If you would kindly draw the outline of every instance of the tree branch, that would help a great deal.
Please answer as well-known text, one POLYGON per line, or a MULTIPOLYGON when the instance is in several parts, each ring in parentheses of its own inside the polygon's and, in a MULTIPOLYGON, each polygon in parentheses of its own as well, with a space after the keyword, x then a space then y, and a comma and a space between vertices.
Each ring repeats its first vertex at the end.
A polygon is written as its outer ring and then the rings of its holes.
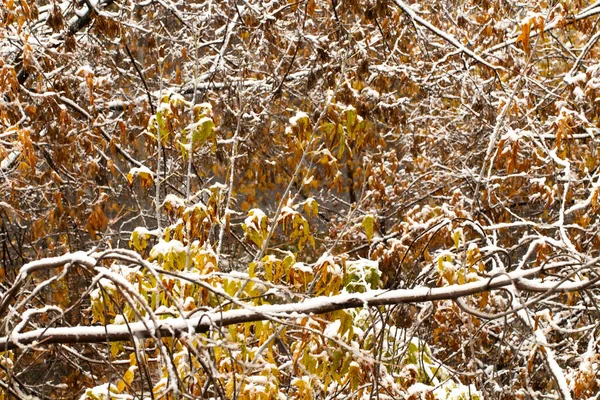
MULTIPOLYGON (((75 343, 91 343, 127 341, 137 338, 149 338, 158 334, 162 337, 184 336, 188 334, 208 332, 211 328, 272 319, 295 318, 353 308, 406 304, 445 300, 454 300, 467 296, 514 286, 518 289, 530 289, 532 284, 528 279, 524 285, 519 284, 522 280, 536 276, 544 271, 542 267, 525 270, 520 270, 495 276, 482 280, 465 284, 437 288, 421 287, 410 289, 386 290, 377 290, 364 293, 343 294, 329 297, 323 296, 310 299, 300 303, 269 305, 224 311, 214 310, 193 318, 173 318, 157 321, 134 322, 127 325, 110 324, 105 326, 42 328, 23 333, 15 333, 0 338, 0 349, 4 351, 31 345, 58 343, 64 344, 75 343), (195 327, 195 332, 190 332, 190 327, 195 327)), ((79 252, 50 259, 41 260, 25 265, 21 270, 20 279, 30 272, 43 268, 76 262, 88 265, 95 261, 95 257, 79 252)), ((548 281, 534 285, 537 292, 545 288, 550 291, 577 290, 582 288, 582 282, 572 286, 565 282, 566 288, 557 287, 557 282, 548 281)), ((6 309, 8 293, 2 298, 2 304, 6 309)), ((9 292, 13 294, 16 283, 9 292)), ((594 282, 590 287, 598 285, 594 282)))
POLYGON ((477 54, 463 45, 451 35, 437 28, 430 23, 419 16, 415 12, 410 6, 399 0, 393 0, 396 5, 401 9, 416 23, 423 26, 439 37, 443 39, 451 44, 462 52, 466 54, 478 62, 494 70, 498 68, 486 61, 477 54))

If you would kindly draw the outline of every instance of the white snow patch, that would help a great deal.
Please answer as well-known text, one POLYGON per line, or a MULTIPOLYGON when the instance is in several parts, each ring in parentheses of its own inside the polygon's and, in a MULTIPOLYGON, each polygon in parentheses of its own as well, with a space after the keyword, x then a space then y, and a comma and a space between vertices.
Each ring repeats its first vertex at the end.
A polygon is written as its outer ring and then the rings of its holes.
POLYGON ((586 73, 582 72, 580 72, 574 76, 570 75, 566 75, 563 79, 566 83, 570 85, 573 84, 580 82, 585 82, 587 78, 587 77, 586 73))

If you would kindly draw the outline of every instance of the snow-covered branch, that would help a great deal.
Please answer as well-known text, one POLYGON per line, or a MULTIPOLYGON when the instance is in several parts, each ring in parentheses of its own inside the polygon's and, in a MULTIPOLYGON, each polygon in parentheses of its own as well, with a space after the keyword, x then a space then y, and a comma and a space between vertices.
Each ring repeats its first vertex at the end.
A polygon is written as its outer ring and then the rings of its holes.
POLYGON ((79 251, 74 253, 68 253, 62 256, 54 257, 33 261, 24 265, 20 270, 20 272, 16 279, 10 288, 0 296, 0 316, 4 316, 6 310, 15 296, 20 290, 31 273, 42 270, 46 270, 73 264, 79 264, 92 269, 96 263, 96 259, 82 251, 79 251))
MULTIPOLYGON (((386 290, 375 290, 364 293, 344 294, 311 298, 302 302, 277 305, 249 306, 244 308, 224 311, 214 310, 192 318, 171 318, 158 321, 145 321, 126 324, 111 324, 104 326, 42 328, 23 333, 13 334, 0 338, 0 349, 8 350, 23 346, 56 343, 90 343, 123 341, 140 338, 180 336, 194 333, 190 331, 190 327, 195 327, 195 333, 207 332, 212 328, 271 319, 293 319, 305 316, 323 314, 343 309, 417 303, 444 300, 452 300, 489 291, 512 287, 522 290, 543 291, 560 291, 579 290, 585 287, 595 286, 598 281, 573 283, 565 282, 563 288, 560 283, 549 281, 543 283, 529 279, 543 273, 543 267, 501 274, 478 281, 465 284, 431 288, 427 287, 418 287, 410 289, 386 290)), ((30 263, 23 267, 20 277, 25 277, 28 273, 41 268, 55 267, 69 263, 77 263, 92 267, 95 262, 95 257, 79 252, 59 257, 30 263)), ((9 298, 8 293, 4 296, 1 304, 6 308, 9 298)))
POLYGON ((416 23, 423 26, 436 35, 451 44, 459 50, 483 65, 484 65, 494 70, 498 69, 496 67, 485 60, 482 57, 466 47, 451 35, 439 29, 421 17, 407 4, 399 0, 394 0, 394 3, 400 8, 416 23))

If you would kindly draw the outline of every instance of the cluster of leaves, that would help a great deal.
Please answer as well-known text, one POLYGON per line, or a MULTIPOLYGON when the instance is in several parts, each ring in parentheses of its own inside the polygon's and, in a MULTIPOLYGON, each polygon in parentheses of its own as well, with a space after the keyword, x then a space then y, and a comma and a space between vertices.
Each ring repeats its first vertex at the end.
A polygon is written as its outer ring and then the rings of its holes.
POLYGON ((233 398, 388 398, 435 399, 559 397, 591 398, 598 392, 597 305, 600 158, 598 136, 600 75, 598 22, 600 7, 583 1, 402 1, 398 0, 204 1, 0 1, 0 316, 4 338, 46 327, 147 323, 306 301, 338 295, 360 296, 378 289, 462 287, 511 273, 543 268, 536 282, 461 298, 451 297, 433 302, 340 310, 314 315, 266 314, 262 320, 214 327, 205 332, 161 338, 148 324, 149 336, 84 345, 17 345, 0 359, 0 397, 81 395, 83 399, 190 396, 233 398), (94 248, 115 249, 97 256, 93 267, 81 262, 20 270, 31 261, 94 248))

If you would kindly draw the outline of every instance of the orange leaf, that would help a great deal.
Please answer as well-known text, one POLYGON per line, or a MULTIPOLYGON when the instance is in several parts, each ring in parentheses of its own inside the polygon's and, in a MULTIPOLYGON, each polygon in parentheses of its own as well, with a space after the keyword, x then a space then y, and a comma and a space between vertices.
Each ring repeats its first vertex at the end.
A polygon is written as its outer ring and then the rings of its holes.
POLYGON ((529 41, 530 37, 530 22, 528 21, 527 23, 523 24, 522 29, 522 30, 516 41, 516 43, 522 42, 523 47, 524 50, 528 55, 530 51, 530 45, 529 41))

